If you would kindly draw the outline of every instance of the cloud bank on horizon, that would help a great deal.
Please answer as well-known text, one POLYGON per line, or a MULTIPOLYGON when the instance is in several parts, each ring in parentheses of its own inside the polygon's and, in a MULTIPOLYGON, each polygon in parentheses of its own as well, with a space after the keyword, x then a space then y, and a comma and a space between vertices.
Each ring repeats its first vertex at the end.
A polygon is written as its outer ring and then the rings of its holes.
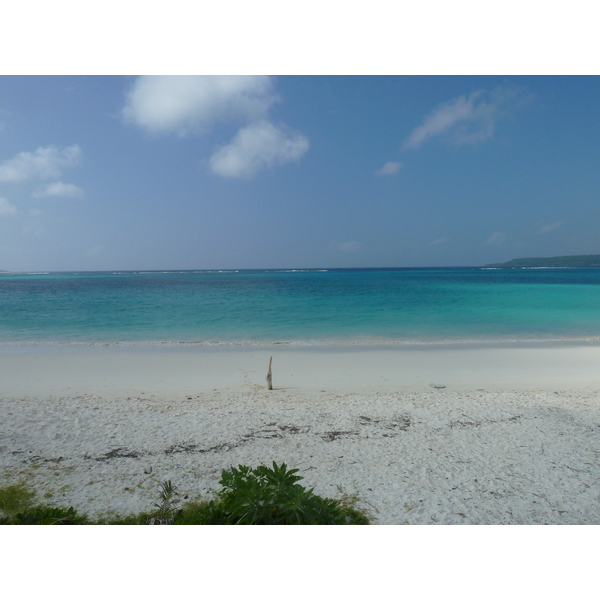
POLYGON ((224 178, 252 179, 259 171, 299 161, 309 148, 309 142, 307 137, 283 124, 275 125, 269 119, 269 109, 280 99, 274 90, 274 78, 269 76, 142 76, 137 79, 127 94, 122 114, 126 120, 151 133, 159 134, 174 133, 181 137, 189 135, 204 135, 220 124, 233 122, 243 124, 230 142, 216 149, 208 160, 212 172, 224 178))
POLYGON ((543 235, 549 233, 558 229, 563 225, 563 221, 558 221, 558 222, 547 224, 539 228, 539 234, 543 235))

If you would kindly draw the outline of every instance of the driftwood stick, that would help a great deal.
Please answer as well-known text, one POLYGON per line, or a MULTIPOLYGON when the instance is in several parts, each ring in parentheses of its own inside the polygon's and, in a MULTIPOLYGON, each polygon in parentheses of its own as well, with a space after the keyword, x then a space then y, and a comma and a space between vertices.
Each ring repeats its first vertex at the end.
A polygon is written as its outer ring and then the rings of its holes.
POLYGON ((268 390, 272 390, 273 389, 272 384, 272 368, 271 370, 272 362, 272 357, 270 357, 268 372, 266 378, 268 389, 268 390))

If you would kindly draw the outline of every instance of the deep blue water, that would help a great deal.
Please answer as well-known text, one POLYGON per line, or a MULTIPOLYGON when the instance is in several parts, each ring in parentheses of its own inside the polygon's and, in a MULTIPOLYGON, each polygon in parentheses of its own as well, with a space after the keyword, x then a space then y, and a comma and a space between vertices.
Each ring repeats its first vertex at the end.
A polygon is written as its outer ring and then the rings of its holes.
POLYGON ((0 342, 143 342, 262 343, 276 341, 298 343, 412 342, 482 340, 572 339, 600 337, 600 269, 507 269, 451 268, 445 269, 405 269, 270 271, 97 272, 93 273, 0 274, 0 342))

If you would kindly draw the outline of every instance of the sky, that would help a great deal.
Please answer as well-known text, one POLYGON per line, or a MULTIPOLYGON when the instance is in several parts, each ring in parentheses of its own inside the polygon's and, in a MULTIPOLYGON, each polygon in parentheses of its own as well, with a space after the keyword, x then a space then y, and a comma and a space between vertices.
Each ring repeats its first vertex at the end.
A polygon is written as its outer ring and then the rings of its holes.
POLYGON ((134 76, 4 75, 0 77, 0 269, 13 271, 54 270, 307 268, 472 266, 521 257, 600 253, 600 78, 596 76, 331 76, 283 75, 134 76))

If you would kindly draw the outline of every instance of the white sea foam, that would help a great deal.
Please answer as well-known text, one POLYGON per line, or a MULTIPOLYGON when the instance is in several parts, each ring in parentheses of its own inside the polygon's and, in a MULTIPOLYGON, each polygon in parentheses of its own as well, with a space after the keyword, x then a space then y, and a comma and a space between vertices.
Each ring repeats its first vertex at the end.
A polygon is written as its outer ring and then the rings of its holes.
POLYGON ((5 276, 10 276, 37 275, 48 275, 51 273, 47 272, 23 272, 19 271, 15 272, 11 271, 0 271, 0 275, 5 276))
POLYGON ((328 272, 328 270, 324 269, 288 269, 286 270, 275 270, 271 272, 276 273, 309 273, 324 272, 328 272))
POLYGON ((555 344, 592 345, 600 343, 600 336, 564 337, 507 337, 500 338, 461 338, 415 339, 351 338, 272 340, 255 340, 249 339, 227 340, 34 340, 0 341, 0 348, 13 349, 19 348, 86 347, 145 348, 180 348, 184 347, 213 348, 267 348, 283 346, 304 348, 315 347, 356 347, 360 348, 377 347, 407 347, 470 346, 489 346, 529 344, 553 345, 555 344))

